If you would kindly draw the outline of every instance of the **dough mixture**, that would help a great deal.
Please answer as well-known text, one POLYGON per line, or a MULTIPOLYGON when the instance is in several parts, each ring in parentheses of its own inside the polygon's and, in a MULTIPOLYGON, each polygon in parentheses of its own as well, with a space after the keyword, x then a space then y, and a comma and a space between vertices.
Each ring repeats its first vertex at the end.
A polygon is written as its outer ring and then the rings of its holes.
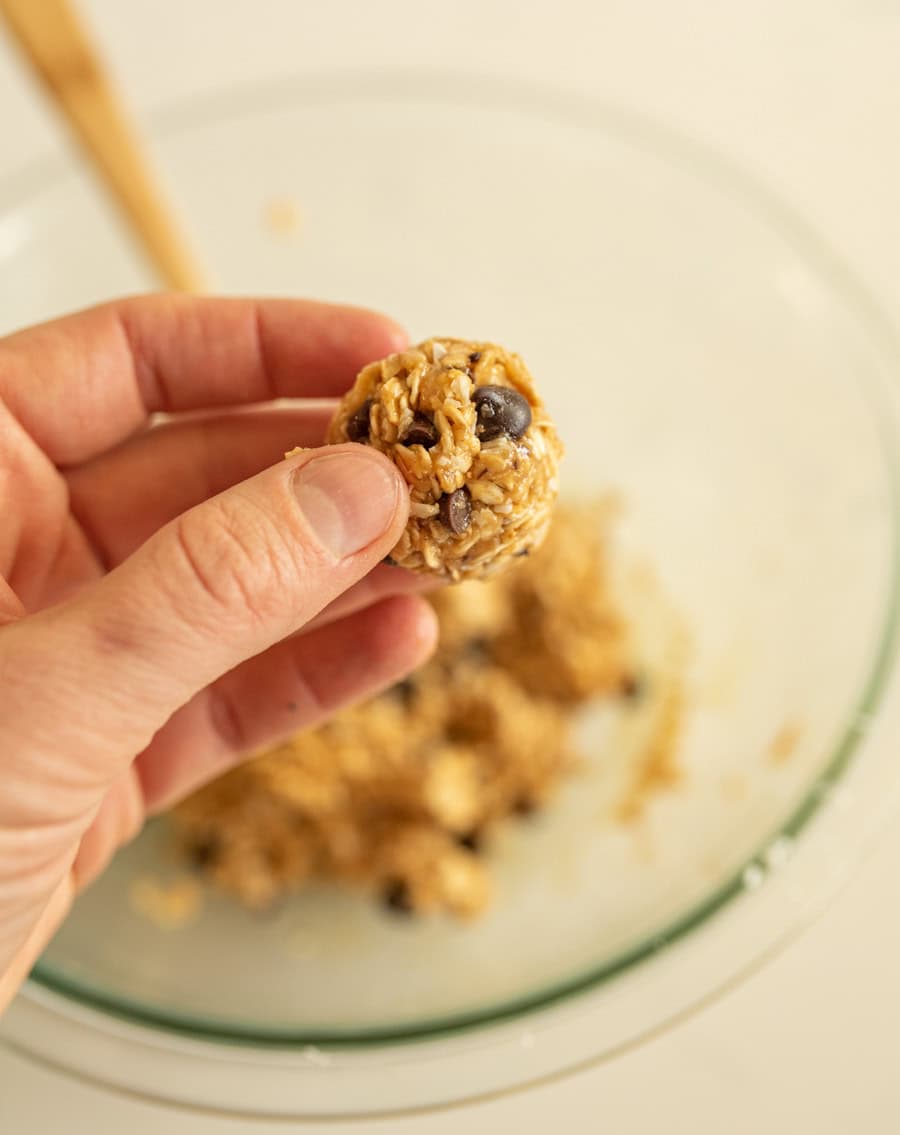
MULTIPOLYGON (((195 866, 250 906, 263 907, 314 879, 332 880, 373 891, 392 911, 476 915, 490 899, 489 847, 501 824, 523 821, 545 806, 578 759, 570 737, 571 709, 599 696, 634 697, 637 689, 628 632, 609 579, 606 540, 611 508, 599 505, 557 508, 549 540, 532 556, 518 561, 500 579, 441 589, 433 598, 442 629, 438 654, 424 668, 394 688, 232 771, 182 804, 173 816, 181 842, 195 866)), ((535 540, 534 528, 509 539, 535 540)))
POLYGON ((451 580, 489 577, 515 557, 535 552, 545 537, 558 487, 558 466, 563 447, 521 358, 493 344, 445 338, 427 340, 415 347, 365 366, 339 407, 328 434, 329 443, 352 441, 374 446, 397 463, 411 489, 410 521, 390 558, 401 567, 451 580))

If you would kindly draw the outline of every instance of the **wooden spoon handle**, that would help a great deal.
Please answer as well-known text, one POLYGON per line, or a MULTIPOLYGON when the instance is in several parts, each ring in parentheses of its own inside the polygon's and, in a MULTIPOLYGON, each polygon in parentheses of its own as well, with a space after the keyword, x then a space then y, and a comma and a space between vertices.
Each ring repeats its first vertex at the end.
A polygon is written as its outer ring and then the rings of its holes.
POLYGON ((16 39, 103 179, 163 282, 173 290, 203 291, 202 273, 184 241, 156 183, 136 137, 125 118, 91 42, 68 0, 0 0, 0 9, 16 39))

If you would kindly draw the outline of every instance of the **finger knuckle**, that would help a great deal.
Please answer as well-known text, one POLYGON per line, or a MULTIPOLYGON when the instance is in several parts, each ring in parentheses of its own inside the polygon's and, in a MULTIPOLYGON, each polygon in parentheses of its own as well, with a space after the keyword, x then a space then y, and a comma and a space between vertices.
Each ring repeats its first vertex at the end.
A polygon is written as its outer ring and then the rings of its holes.
POLYGON ((208 689, 207 702, 210 723, 214 734, 227 752, 234 753, 243 753, 250 748, 250 734, 241 704, 226 686, 217 682, 208 689))
POLYGON ((214 618, 236 618, 265 623, 285 605, 285 592, 289 585, 290 563, 283 544, 274 533, 274 526, 268 518, 250 513, 244 508, 239 516, 235 508, 223 502, 183 514, 175 523, 173 535, 182 570, 179 575, 179 591, 194 618, 204 609, 214 618))

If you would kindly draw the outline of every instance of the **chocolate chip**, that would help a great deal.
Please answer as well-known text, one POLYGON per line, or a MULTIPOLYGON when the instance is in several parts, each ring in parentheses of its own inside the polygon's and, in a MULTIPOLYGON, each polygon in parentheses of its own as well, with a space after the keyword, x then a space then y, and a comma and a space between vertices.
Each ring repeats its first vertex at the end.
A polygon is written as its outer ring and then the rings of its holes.
POLYGON ((483 850, 484 842, 482 834, 477 828, 465 833, 460 833, 456 835, 456 841, 458 845, 470 851, 475 854, 479 853, 483 850))
POLYGON ((382 562, 389 566, 397 566, 397 561, 393 559, 391 555, 386 555, 382 562))
POLYGON ((370 412, 372 404, 372 399, 367 399, 362 404, 348 419, 346 428, 348 440, 355 442, 365 441, 369 438, 370 428, 370 412))
POLYGON ((460 535, 466 532, 471 522, 472 506, 470 494, 467 488, 462 487, 449 494, 444 494, 441 498, 439 506, 440 517, 444 524, 456 535, 460 535))
POLYGON ((406 708, 411 708, 416 696, 418 687, 414 680, 408 678, 393 685, 387 692, 391 696, 406 708))
POLYGON ((482 355, 482 351, 475 351, 469 354, 468 359, 469 363, 474 365, 481 359, 482 355))
POLYGON ((215 836, 211 835, 199 839, 189 845, 188 850, 188 856, 195 867, 200 868, 210 866, 218 858, 221 848, 220 840, 215 836))
POLYGON ((438 429, 432 421, 424 415, 416 414, 412 423, 399 440, 404 446, 421 445, 426 449, 430 449, 438 442, 440 435, 438 429))
POLYGON ((640 700, 646 695, 648 683, 645 676, 638 673, 631 673, 625 675, 621 681, 620 688, 620 692, 622 697, 629 701, 636 702, 640 700))
POLYGON ((403 879, 392 879, 386 886, 382 895, 382 902, 386 908, 398 914, 408 915, 415 912, 409 887, 403 879))
POLYGON ((496 386, 482 386, 477 388, 474 394, 474 400, 477 410, 477 435, 484 442, 503 435, 513 438, 519 438, 525 433, 532 421, 531 409, 526 398, 518 392, 508 387, 496 386))
POLYGON ((512 809, 513 813, 522 817, 529 817, 533 815, 537 812, 538 808, 537 802, 529 796, 523 795, 513 802, 512 809))
POLYGON ((467 640, 465 644, 464 650, 466 658, 476 663, 486 663, 490 657, 491 642, 490 637, 483 636, 475 636, 467 640))
POLYGON ((471 745, 482 739, 479 735, 479 729, 478 725, 461 717, 447 723, 444 730, 445 739, 451 744, 458 745, 471 745))

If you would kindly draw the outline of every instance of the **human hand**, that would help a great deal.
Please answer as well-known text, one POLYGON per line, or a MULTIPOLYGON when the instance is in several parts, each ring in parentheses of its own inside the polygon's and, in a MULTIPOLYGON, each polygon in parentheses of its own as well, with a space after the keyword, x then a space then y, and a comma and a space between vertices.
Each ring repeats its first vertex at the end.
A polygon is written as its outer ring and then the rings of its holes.
POLYGON ((279 457, 294 446, 320 446, 330 406, 246 407, 280 398, 332 398, 349 386, 362 363, 402 347, 403 337, 389 321, 365 311, 302 302, 201 299, 159 296, 107 305, 0 339, 0 1008, 7 1003, 78 892, 139 829, 143 820, 268 742, 327 717, 341 706, 394 682, 424 659, 434 644, 436 624, 411 575, 380 565, 405 525, 409 496, 397 470, 372 448, 349 445, 310 450, 282 462, 279 457), (154 411, 173 416, 150 428, 154 411))

